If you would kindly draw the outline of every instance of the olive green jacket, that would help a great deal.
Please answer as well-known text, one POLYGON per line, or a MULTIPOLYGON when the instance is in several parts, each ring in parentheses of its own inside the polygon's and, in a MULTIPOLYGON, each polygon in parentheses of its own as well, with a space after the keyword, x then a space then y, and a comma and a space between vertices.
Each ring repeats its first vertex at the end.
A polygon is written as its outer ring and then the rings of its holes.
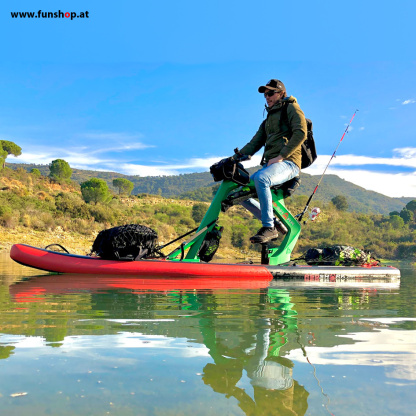
POLYGON ((280 100, 272 108, 266 107, 268 113, 266 120, 263 121, 258 130, 250 142, 241 149, 240 153, 251 156, 265 146, 264 157, 265 164, 271 159, 281 155, 285 160, 289 160, 293 162, 300 168, 301 164, 301 145, 307 136, 307 125, 304 114, 298 105, 295 97, 290 97, 280 100), (292 134, 290 135, 289 127, 284 123, 280 123, 281 113, 281 109, 285 102, 289 102, 287 112, 292 134))

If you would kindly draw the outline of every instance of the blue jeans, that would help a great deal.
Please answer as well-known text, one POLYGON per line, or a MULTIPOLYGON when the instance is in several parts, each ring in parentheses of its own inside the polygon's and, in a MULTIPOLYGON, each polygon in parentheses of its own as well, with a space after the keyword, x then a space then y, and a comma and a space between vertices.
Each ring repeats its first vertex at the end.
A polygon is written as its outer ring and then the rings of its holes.
POLYGON ((256 212, 260 209, 261 213, 261 220, 263 227, 274 227, 274 218, 272 202, 272 197, 270 187, 281 184, 299 175, 299 167, 293 162, 285 160, 281 162, 275 163, 269 166, 265 165, 251 176, 251 178, 254 182, 260 204, 254 199, 250 198, 243 202, 242 205, 256 216, 256 212))

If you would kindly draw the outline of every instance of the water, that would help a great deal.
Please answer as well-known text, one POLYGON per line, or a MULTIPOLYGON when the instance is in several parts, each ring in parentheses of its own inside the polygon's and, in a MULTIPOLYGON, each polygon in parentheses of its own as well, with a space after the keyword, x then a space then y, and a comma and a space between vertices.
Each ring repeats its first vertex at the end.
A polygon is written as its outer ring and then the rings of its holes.
POLYGON ((291 286, 258 281, 240 288, 239 283, 213 279, 208 288, 206 281, 145 279, 81 276, 43 276, 23 279, 40 273, 11 262, 7 256, 0 256, 0 408, 4 415, 160 415, 377 415, 416 415, 416 270, 402 265, 401 285, 363 287, 324 285, 319 287, 291 286))

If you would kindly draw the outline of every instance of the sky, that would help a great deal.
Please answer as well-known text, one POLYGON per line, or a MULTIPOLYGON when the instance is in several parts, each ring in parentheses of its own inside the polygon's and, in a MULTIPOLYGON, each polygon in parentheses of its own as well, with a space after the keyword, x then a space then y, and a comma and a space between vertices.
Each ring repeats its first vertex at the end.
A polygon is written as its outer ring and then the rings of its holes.
MULTIPOLYGON (((5 1, 0 4, 0 140, 11 140, 22 148, 22 156, 8 156, 7 162, 49 164, 53 159, 64 158, 73 168, 113 171, 129 175, 152 176, 208 171, 211 164, 234 153, 234 147, 242 147, 253 137, 264 117, 264 97, 256 90, 272 78, 283 80, 289 94, 295 97, 307 117, 313 121, 318 159, 305 173, 322 175, 355 110, 356 116, 325 173, 337 175, 364 188, 394 197, 416 197, 416 69, 414 21, 416 2, 404 0, 395 3, 384 1, 253 1, 162 1, 123 0, 119 2, 79 1, 5 1), (34 12, 34 17, 11 17, 18 12, 34 12), (46 13, 59 13, 64 17, 51 18, 46 13)), ((261 152, 244 165, 248 167, 259 164, 261 152)))

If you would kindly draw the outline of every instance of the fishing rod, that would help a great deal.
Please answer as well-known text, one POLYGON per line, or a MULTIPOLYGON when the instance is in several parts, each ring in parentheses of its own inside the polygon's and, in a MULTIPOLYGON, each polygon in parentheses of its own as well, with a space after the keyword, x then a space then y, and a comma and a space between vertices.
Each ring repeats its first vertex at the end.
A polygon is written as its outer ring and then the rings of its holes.
POLYGON ((305 207, 301 213, 295 216, 295 219, 296 217, 299 223, 302 219, 309 207, 309 205, 317 190, 326 172, 328 167, 335 155, 340 145, 349 129, 350 126, 358 110, 357 108, 354 113, 349 122, 339 142, 328 163, 326 166, 324 171, 320 179, 313 192, 310 196, 305 206, 305 207))

